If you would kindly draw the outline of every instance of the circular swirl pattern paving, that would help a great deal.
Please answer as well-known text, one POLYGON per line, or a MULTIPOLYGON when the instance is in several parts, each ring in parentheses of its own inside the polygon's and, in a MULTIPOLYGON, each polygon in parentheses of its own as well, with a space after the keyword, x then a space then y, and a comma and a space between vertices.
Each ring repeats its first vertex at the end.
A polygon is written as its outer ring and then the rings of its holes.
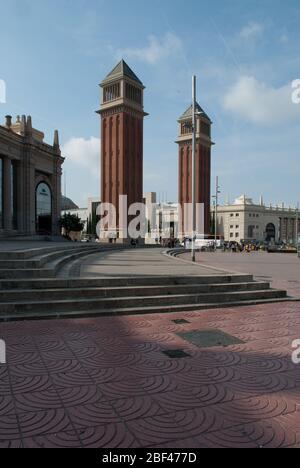
POLYGON ((0 324, 0 337, 7 342, 7 364, 0 366, 0 448, 31 447, 37 448, 52 447, 134 448, 139 447, 189 448, 202 447, 300 447, 300 367, 291 361, 292 341, 300 338, 300 304, 288 303, 195 312, 127 317, 118 317, 0 324), (226 347, 200 348, 178 336, 178 332, 218 329, 246 343, 226 347), (163 351, 185 351, 171 359, 163 351))

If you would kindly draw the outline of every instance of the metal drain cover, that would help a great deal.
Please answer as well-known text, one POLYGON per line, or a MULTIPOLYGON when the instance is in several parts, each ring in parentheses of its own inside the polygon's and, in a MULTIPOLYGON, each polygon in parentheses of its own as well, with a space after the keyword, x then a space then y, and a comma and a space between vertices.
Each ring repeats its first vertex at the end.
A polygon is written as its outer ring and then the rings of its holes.
POLYGON ((220 330, 211 329, 209 330, 205 330, 186 332, 177 333, 178 336, 191 343, 199 347, 204 348, 223 346, 224 347, 239 344, 245 343, 236 337, 227 334, 220 330))
POLYGON ((189 324, 190 322, 184 319, 175 319, 177 320, 173 320, 173 324, 174 323, 178 325, 185 324, 189 324))
POLYGON ((170 358, 173 359, 180 359, 184 358, 191 357, 191 356, 182 350, 166 350, 168 351, 163 351, 163 355, 164 354, 170 358))

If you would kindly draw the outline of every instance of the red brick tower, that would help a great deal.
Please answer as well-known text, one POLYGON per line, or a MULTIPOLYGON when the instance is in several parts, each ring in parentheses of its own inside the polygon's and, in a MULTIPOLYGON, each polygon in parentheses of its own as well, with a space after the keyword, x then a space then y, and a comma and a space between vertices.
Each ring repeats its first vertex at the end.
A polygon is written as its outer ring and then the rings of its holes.
MULTIPOLYGON (((214 144, 211 139, 211 129, 212 121, 197 103, 196 111, 202 113, 197 117, 196 150, 196 203, 204 204, 204 235, 210 235, 210 209, 211 187, 211 147, 214 144)), ((177 142, 179 145, 179 202, 182 208, 182 215, 181 232, 182 235, 191 233, 184 233, 183 225, 184 215, 184 204, 188 203, 192 203, 192 106, 179 118, 180 130, 179 138, 177 142)))
MULTIPOLYGON (((101 202, 110 203, 116 207, 118 223, 120 209, 119 202, 119 195, 128 195, 128 208, 132 203, 143 203, 143 120, 146 115, 143 105, 143 94, 145 87, 123 59, 103 81, 100 85, 103 90, 101 108, 99 112, 101 118, 101 202)), ((117 223, 118 238, 122 236, 117 223)))

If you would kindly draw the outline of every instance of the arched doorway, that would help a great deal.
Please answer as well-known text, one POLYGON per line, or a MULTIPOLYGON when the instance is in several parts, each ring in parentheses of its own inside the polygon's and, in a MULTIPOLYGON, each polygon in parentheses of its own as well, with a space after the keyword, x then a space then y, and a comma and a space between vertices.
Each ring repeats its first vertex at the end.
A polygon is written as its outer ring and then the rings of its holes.
POLYGON ((271 242, 271 241, 276 239, 276 229, 274 224, 273 223, 269 223, 266 227, 266 240, 267 242, 271 242))
POLYGON ((37 234, 44 235, 48 235, 52 233, 52 195, 50 187, 46 183, 42 182, 37 185, 36 191, 36 228, 37 234))

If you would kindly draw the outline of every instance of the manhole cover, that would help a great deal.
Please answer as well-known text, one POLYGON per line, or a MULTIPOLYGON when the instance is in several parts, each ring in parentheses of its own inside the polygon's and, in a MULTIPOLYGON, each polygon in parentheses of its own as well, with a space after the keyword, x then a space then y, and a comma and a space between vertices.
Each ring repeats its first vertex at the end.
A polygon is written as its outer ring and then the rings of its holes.
POLYGON ((241 344, 245 343, 236 337, 227 334, 220 330, 203 330, 199 331, 196 331, 177 333, 178 336, 191 343, 199 347, 204 348, 222 346, 224 347, 232 345, 241 344))
POLYGON ((184 319, 176 319, 178 320, 173 320, 173 324, 174 323, 178 325, 185 324, 189 324, 190 322, 184 319))
POLYGON ((182 350, 166 350, 168 351, 163 351, 163 355, 164 354, 170 358, 173 359, 180 359, 184 358, 191 357, 191 356, 182 350))

